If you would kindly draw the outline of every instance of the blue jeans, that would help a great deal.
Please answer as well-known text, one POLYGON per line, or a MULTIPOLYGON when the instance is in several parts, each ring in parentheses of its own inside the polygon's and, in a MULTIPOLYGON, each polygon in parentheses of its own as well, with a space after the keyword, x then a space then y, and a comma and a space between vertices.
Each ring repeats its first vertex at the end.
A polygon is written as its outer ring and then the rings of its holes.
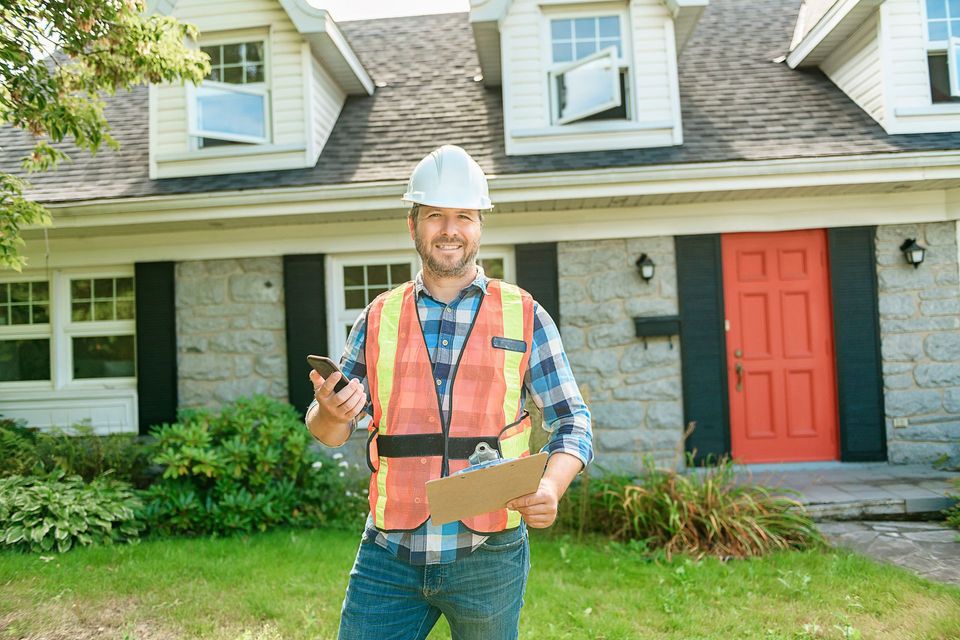
POLYGON ((520 612, 530 566, 528 538, 522 527, 492 536, 471 554, 452 563, 438 565, 415 566, 397 558, 374 542, 364 540, 361 544, 351 573, 342 610, 339 632, 339 640, 424 640, 442 613, 450 625, 453 640, 505 640, 517 638, 520 612))

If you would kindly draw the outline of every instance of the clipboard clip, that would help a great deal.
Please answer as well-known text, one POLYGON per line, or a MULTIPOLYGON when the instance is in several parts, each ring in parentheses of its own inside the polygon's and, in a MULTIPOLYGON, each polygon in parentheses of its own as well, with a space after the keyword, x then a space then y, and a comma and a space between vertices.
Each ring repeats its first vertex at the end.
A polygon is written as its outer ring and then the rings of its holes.
POLYGON ((473 466, 496 460, 500 458, 499 452, 491 447, 485 442, 481 442, 477 444, 474 452, 468 457, 468 461, 472 467, 473 466))

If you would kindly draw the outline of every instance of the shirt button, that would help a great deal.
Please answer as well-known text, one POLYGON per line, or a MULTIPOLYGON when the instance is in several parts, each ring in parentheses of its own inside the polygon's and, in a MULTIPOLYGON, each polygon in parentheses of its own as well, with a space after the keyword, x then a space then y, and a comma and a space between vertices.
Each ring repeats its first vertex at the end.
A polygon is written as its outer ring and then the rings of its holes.
POLYGON ((436 379, 436 383, 439 387, 442 383, 441 379, 436 379))
POLYGON ((448 340, 445 339, 441 341, 443 346, 447 346, 448 344, 448 340))
POLYGON ((448 314, 452 314, 453 312, 452 308, 448 307, 446 307, 445 312, 448 314))

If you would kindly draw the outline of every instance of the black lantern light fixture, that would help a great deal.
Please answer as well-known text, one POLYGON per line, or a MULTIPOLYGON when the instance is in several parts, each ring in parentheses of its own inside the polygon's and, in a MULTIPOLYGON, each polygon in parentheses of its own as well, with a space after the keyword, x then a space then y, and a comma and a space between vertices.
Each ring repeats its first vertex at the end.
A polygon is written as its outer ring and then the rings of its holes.
POLYGON ((648 283, 653 278, 655 271, 655 264, 651 258, 644 252, 637 260, 635 264, 642 278, 648 283))
POLYGON ((907 262, 917 268, 924 260, 926 248, 916 243, 915 238, 908 238, 901 244, 900 249, 903 253, 907 262))

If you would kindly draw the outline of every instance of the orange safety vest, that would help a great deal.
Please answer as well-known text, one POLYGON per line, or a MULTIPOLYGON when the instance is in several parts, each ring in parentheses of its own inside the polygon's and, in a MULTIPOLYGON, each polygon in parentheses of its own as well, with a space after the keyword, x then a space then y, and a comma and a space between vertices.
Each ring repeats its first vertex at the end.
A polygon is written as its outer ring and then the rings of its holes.
MULTIPOLYGON (((454 371, 446 424, 440 406, 439 380, 435 380, 416 306, 414 285, 411 281, 377 297, 368 309, 365 355, 373 413, 366 453, 372 473, 369 490, 369 502, 375 525, 381 531, 409 531, 417 528, 430 518, 425 483, 469 467, 468 458, 481 440, 498 450, 504 460, 528 455, 531 420, 520 404, 521 390, 532 347, 533 323, 533 299, 529 294, 512 284, 490 279, 454 371)), ((477 533, 493 533, 520 526, 520 513, 502 509, 463 520, 465 526, 477 533)))

